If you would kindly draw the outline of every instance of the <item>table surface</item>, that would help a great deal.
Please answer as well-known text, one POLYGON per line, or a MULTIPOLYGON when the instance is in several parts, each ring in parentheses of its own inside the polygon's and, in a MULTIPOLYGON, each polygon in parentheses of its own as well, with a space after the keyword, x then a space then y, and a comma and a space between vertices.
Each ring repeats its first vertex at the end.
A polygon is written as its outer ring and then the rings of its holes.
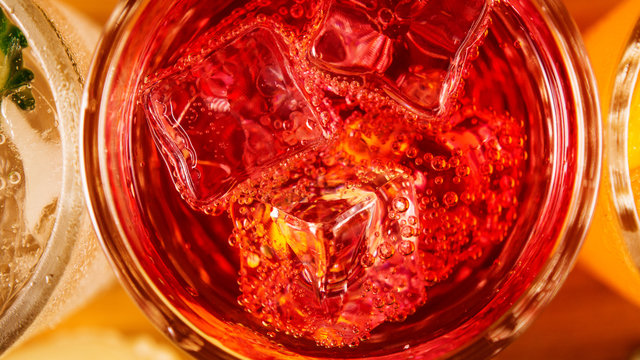
MULTIPOLYGON (((501 360, 520 359, 580 359, 584 360, 597 359, 640 359, 640 309, 620 297, 598 282, 585 270, 578 266, 570 275, 565 285, 554 300, 540 315, 526 332, 509 347, 496 358, 501 360)), ((140 312, 118 287, 111 290, 107 297, 98 300, 62 324, 62 327, 71 328, 81 326, 87 318, 92 317, 92 323, 107 326, 126 326, 137 331, 155 332, 140 312), (126 319, 116 314, 100 315, 100 306, 110 306, 126 313, 126 319)), ((583 32, 618 2, 605 0, 564 0, 567 7, 583 32)), ((100 23, 104 23, 115 5, 115 0, 88 1, 84 0, 63 0, 100 23)), ((166 341, 156 333, 154 336, 161 341, 166 341)))

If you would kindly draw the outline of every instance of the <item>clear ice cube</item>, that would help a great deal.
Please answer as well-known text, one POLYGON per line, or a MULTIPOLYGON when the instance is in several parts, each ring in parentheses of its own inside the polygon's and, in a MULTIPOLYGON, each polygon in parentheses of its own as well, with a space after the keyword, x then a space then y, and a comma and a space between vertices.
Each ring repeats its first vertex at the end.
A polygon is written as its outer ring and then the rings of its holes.
POLYGON ((379 26, 367 16, 366 12, 358 8, 348 7, 338 3, 333 3, 326 20, 315 41, 310 53, 315 62, 334 71, 349 74, 367 74, 372 73, 383 74, 391 64, 393 51, 393 41, 381 32, 379 26))
POLYGON ((444 113, 455 97, 463 73, 478 43, 481 39, 489 23, 488 12, 494 0, 475 0, 383 1, 336 0, 332 3, 321 28, 316 35, 309 53, 311 61, 321 68, 335 73, 365 77, 369 81, 379 82, 388 94, 422 114, 432 116, 444 113))
POLYGON ((311 283, 319 299, 323 300, 335 293, 345 292, 349 276, 353 275, 359 256, 358 251, 365 245, 365 240, 370 234, 371 225, 379 211, 374 208, 379 205, 375 193, 357 189, 342 189, 329 189, 316 196, 310 196, 299 202, 291 202, 283 196, 274 199, 274 209, 270 214, 280 233, 285 239, 289 247, 305 267, 304 273, 305 279, 311 283))
MULTIPOLYGON (((241 261, 240 282, 243 295, 239 301, 256 316, 280 331, 311 337, 324 346, 339 346, 354 344, 366 337, 369 331, 387 320, 399 320, 414 312, 426 299, 426 286, 423 263, 418 241, 419 222, 416 193, 411 179, 396 175, 381 184, 352 187, 343 186, 318 188, 316 194, 292 201, 297 195, 284 192, 269 205, 258 205, 255 212, 232 211, 235 224, 246 224, 251 220, 262 219, 261 230, 238 231, 245 239, 241 246, 241 261)), ((299 186, 291 186, 292 193, 299 192, 299 186)))
POLYGON ((319 141, 325 134, 319 118, 296 83, 291 71, 291 64, 283 54, 287 52, 274 34, 263 28, 256 28, 215 49, 200 62, 151 81, 144 95, 147 120, 157 146, 173 175, 176 186, 188 203, 196 208, 207 208, 223 197, 236 185, 256 174, 319 141))

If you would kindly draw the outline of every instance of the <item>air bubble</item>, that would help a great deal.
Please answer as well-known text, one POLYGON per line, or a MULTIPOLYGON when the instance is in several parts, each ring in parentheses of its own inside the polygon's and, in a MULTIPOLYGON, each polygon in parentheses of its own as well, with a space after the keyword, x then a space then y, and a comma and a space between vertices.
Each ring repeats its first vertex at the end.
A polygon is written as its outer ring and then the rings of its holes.
POLYGON ((383 242, 378 248, 378 254, 380 258, 385 260, 391 258, 394 254, 394 249, 392 245, 387 242, 383 242))
POLYGON ((364 267, 370 267, 374 265, 375 259, 369 252, 367 252, 362 256, 361 261, 361 265, 364 267))
POLYGON ((471 169, 468 165, 464 164, 457 167, 456 168, 456 175, 462 178, 467 176, 471 173, 471 169))
POLYGON ((401 254, 405 256, 409 255, 414 252, 415 248, 415 247, 412 241, 404 240, 399 244, 398 249, 401 254))
POLYGON ((410 205, 409 201, 407 198, 403 197, 398 197, 393 200, 393 209, 397 212, 402 213, 408 210, 410 205))
POLYGON ((459 156, 454 156, 449 159, 449 166, 453 168, 457 168, 461 163, 462 162, 459 156))
POLYGON ((15 171, 12 171, 9 175, 9 183, 15 185, 21 182, 21 174, 15 171))
POLYGON ((410 226, 406 226, 402 228, 401 233, 402 237, 408 238, 414 236, 414 228, 410 226))
POLYGON ((443 202, 446 206, 451 207, 456 205, 458 201, 458 196, 455 192, 449 191, 451 192, 447 192, 443 197, 443 202))
POLYGON ((488 176, 492 174, 494 170, 493 165, 489 163, 486 163, 481 166, 481 170, 482 174, 488 176))
POLYGON ((431 166, 434 170, 439 171, 443 171, 448 169, 448 163, 446 159, 442 156, 437 156, 432 159, 431 160, 431 166))
POLYGON ((297 19, 302 17, 304 14, 304 9, 301 5, 297 4, 295 4, 291 7, 290 12, 290 13, 292 17, 297 19))

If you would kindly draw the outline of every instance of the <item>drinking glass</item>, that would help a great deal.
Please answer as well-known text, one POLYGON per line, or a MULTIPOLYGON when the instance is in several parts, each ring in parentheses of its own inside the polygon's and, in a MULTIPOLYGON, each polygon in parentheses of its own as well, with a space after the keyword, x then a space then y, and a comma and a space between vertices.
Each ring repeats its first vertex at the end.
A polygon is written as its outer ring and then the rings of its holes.
POLYGON ((581 39, 565 8, 555 0, 418 3, 349 1, 220 1, 144 1, 125 1, 110 21, 95 57, 85 89, 82 152, 83 175, 95 227, 120 280, 151 320, 177 344, 197 358, 326 358, 484 358, 494 355, 523 330, 560 287, 573 264, 593 212, 601 165, 601 134, 597 92, 581 39))
MULTIPOLYGON (((1 105, 0 155, 2 162, 0 187, 0 353, 38 331, 53 325, 66 314, 82 305, 94 294, 111 281, 112 276, 94 234, 84 200, 80 177, 78 148, 79 132, 79 113, 82 89, 88 69, 91 53, 99 35, 99 29, 93 24, 68 9, 43 1, 21 1, 8 0, 0 2, 0 6, 10 21, 21 30, 28 44, 22 51, 25 66, 35 74, 30 90, 35 100, 34 110, 22 110, 13 99, 14 93, 4 93, 1 105)), ((3 75, 10 71, 9 66, 21 67, 15 58, 3 66, 3 75)), ((3 31, 12 31, 7 23, 3 21, 3 31)))
POLYGON ((605 141, 603 176, 594 222, 589 232, 581 260, 594 274, 635 304, 640 304, 640 284, 638 234, 638 214, 637 210, 638 184, 637 164, 638 149, 634 141, 637 137, 638 129, 638 88, 637 81, 638 73, 640 32, 637 20, 640 16, 640 6, 631 0, 622 3, 587 34, 588 46, 593 49, 593 57, 602 95, 605 141), (616 55, 605 57, 605 53, 616 55))

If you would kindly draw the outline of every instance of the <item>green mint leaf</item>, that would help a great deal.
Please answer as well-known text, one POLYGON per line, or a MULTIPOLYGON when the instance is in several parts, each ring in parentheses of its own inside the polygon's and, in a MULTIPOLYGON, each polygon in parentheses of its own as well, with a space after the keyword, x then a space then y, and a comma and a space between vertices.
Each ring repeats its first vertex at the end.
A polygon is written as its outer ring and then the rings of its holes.
POLYGON ((30 87, 35 75, 32 71, 23 67, 23 62, 22 49, 28 47, 28 42, 22 31, 11 22, 1 10, 0 13, 0 101, 8 96, 17 106, 24 110, 33 110, 35 106, 35 101, 30 87))

